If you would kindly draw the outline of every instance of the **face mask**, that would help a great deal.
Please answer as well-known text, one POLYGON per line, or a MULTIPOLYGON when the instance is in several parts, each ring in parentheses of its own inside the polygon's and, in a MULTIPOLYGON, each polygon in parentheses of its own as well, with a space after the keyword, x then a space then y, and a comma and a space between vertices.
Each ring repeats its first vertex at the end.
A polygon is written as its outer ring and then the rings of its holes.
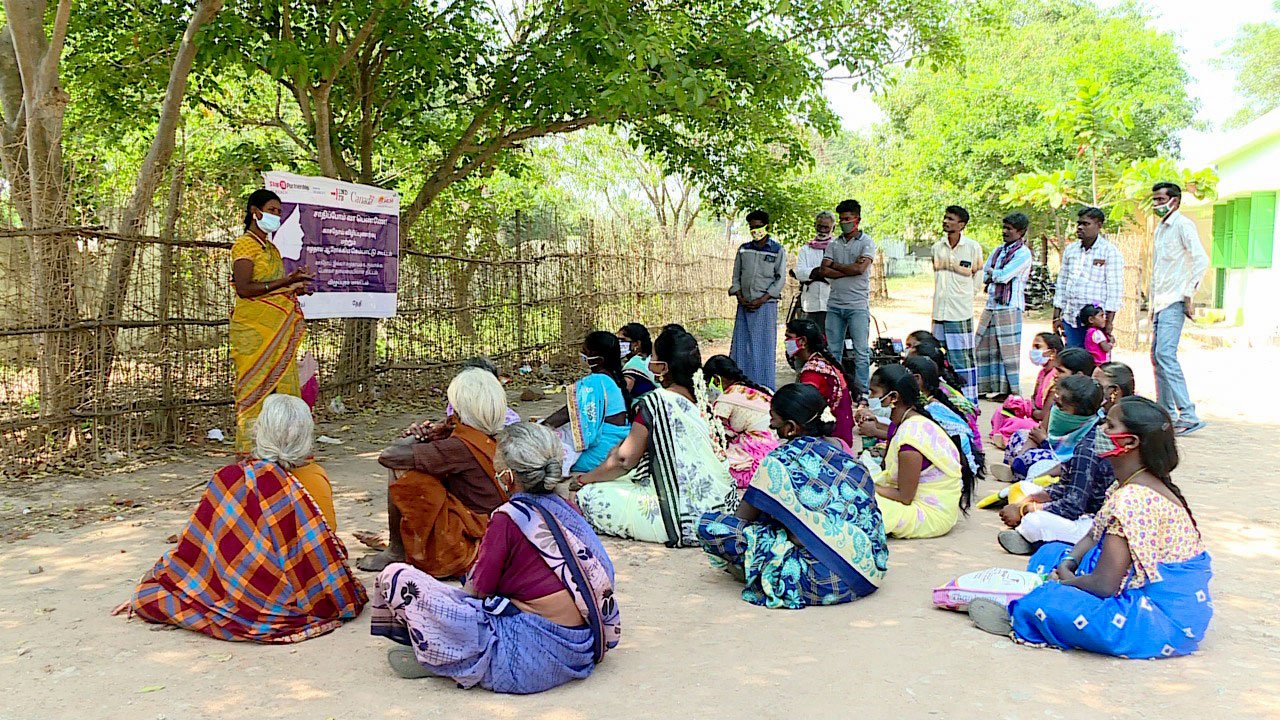
POLYGON ((867 399, 868 409, 874 414, 878 416, 887 415, 892 409, 892 401, 886 402, 885 397, 868 397, 867 399))
POLYGON ((667 363, 659 361, 651 361, 648 365, 650 372, 657 378, 662 378, 665 374, 667 370, 667 363))
POLYGON ((841 229, 844 234, 850 233, 855 230, 857 226, 857 222, 842 222, 840 225, 841 229))
POLYGON ((1044 351, 1039 348, 1031 348, 1029 358, 1032 363, 1037 366, 1045 366, 1049 360, 1044 351))
POLYGON ((589 356, 584 353, 580 353, 580 360, 582 364, 588 367, 591 367, 593 361, 602 359, 597 356, 589 356))
POLYGON ((626 341, 619 341, 620 354, 623 356, 629 356, 631 352, 631 343, 626 341))
POLYGON ((1051 409, 1048 430, 1049 435, 1056 437, 1066 436, 1079 428, 1095 416, 1087 416, 1077 415, 1065 412, 1055 405, 1051 409))
POLYGON ((761 227, 759 228, 754 228, 750 229, 750 235, 754 241, 759 241, 765 238, 768 233, 767 227, 761 227))
POLYGON ((815 229, 815 235, 816 239, 821 240, 826 240, 831 238, 833 233, 832 229, 827 229, 815 229))
POLYGON ((263 212, 262 216, 256 220, 259 229, 267 233, 273 233, 279 230, 281 223, 281 219, 279 215, 263 212))
POLYGON ((1162 205, 1157 205, 1153 207, 1153 210, 1157 216, 1163 218, 1172 212, 1171 204, 1166 204, 1162 205))
POLYGON ((1100 458, 1107 458, 1119 456, 1130 452, 1133 448, 1119 446, 1117 441, 1121 439, 1130 438, 1136 439, 1135 435, 1127 433, 1109 434, 1100 431, 1095 435, 1094 448, 1095 454, 1100 458))
POLYGON ((789 338, 784 340, 785 352, 788 358, 793 357, 799 352, 799 347, 798 340, 789 338))

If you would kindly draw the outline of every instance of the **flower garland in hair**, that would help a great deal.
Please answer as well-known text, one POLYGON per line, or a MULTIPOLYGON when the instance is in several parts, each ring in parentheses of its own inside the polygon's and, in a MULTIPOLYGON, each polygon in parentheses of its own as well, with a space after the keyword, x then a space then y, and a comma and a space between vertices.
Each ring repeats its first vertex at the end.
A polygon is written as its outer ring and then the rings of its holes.
POLYGON ((695 402, 701 416, 708 425, 717 455, 721 459, 725 458, 728 445, 728 439, 723 424, 714 415, 711 411, 710 395, 703 371, 699 369, 693 373, 693 387, 695 402))

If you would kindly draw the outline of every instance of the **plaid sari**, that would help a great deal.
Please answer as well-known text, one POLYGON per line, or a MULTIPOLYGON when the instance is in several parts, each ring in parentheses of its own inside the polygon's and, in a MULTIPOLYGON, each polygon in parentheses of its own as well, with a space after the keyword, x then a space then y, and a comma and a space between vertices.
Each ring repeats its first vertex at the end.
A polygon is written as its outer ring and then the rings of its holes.
POLYGON ((976 404, 978 397, 978 371, 975 356, 975 338, 973 320, 959 321, 934 321, 932 328, 933 335, 941 340, 949 361, 962 382, 963 387, 959 388, 967 399, 976 404))
POLYGON ((1020 393, 1020 361, 1022 326, 1022 310, 1014 308, 998 309, 987 309, 983 311, 976 334, 977 393, 1016 394, 1020 393))
POLYGON ((278 465, 263 461, 244 462, 222 468, 213 477, 175 547, 160 559, 135 590, 130 610, 149 622, 177 625, 221 640, 291 643, 322 635, 358 616, 367 600, 365 589, 346 564, 347 551, 300 482, 278 465))

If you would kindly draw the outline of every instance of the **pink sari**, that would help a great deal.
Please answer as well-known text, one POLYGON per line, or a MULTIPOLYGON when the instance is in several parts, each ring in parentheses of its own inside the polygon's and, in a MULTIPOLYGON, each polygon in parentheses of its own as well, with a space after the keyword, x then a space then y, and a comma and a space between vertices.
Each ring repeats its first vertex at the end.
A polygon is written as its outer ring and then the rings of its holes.
POLYGON ((712 412, 723 423, 729 443, 725 455, 729 465, 730 474, 739 490, 746 488, 763 458, 778 446, 779 440, 770 427, 770 404, 773 397, 767 392, 740 384, 731 386, 713 403, 712 412))
POLYGON ((1033 412, 1044 408, 1055 385, 1059 369, 1046 366, 1039 371, 1032 399, 1016 396, 1012 396, 1006 399, 1000 411, 994 414, 991 422, 992 436, 1000 435, 1007 443, 1014 433, 1020 430, 1029 430, 1038 426, 1041 422, 1034 418, 1033 412))

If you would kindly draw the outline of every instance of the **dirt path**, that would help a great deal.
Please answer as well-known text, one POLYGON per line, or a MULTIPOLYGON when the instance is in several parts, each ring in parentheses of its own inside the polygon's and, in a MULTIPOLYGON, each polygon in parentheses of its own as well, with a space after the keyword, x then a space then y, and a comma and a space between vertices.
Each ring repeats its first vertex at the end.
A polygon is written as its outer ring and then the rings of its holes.
MULTIPOLYGON (((1280 491, 1277 420, 1265 412, 1280 405, 1255 391, 1258 354, 1191 350, 1185 354, 1192 387, 1214 424, 1183 444, 1184 463, 1177 473, 1214 557, 1216 615, 1200 654, 1174 661, 1138 662, 1023 648, 972 629, 962 616, 930 608, 929 590, 961 573, 996 565, 1017 566, 995 543, 998 518, 978 510, 943 539, 892 543, 891 570, 882 591, 853 604, 794 612, 765 610, 743 603, 729 578, 711 570, 698 551, 606 540, 617 569, 625 639, 590 679, 537 696, 511 697, 455 689, 446 681, 396 680, 385 665, 387 642, 368 636, 368 613, 328 636, 286 648, 233 644, 108 616, 181 527, 207 473, 223 462, 222 457, 201 457, 121 476, 7 494, 0 502, 100 506, 106 489, 136 506, 111 505, 112 518, 75 528, 76 516, 4 547, 0 559, 0 719, 86 717, 140 720, 191 718, 496 718, 556 720, 701 716, 923 718, 1203 717, 1276 717, 1280 710, 1280 491), (1233 419, 1246 412, 1257 418, 1252 424, 1233 419)), ((371 455, 408 417, 367 415, 321 430, 347 438, 348 444, 325 449, 343 538, 354 556, 363 551, 350 532, 382 529, 384 480, 371 455)), ((881 312, 898 336, 924 321, 894 305, 881 312)), ((1143 390, 1150 391, 1149 374, 1140 357, 1132 357, 1143 390)))

